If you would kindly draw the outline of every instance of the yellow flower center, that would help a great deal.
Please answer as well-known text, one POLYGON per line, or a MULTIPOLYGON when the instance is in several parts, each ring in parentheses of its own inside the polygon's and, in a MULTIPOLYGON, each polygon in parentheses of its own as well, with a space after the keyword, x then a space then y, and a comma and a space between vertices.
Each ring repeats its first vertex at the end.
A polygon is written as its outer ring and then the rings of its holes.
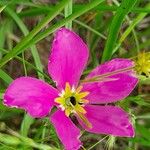
POLYGON ((81 92, 82 88, 82 86, 80 86, 76 89, 72 87, 72 89, 69 84, 70 83, 66 83, 65 90, 60 94, 59 95, 60 97, 55 98, 55 102, 59 104, 60 108, 64 111, 65 111, 65 114, 68 118, 69 116, 69 115, 73 113, 77 114, 80 119, 87 125, 87 127, 91 128, 92 126, 90 122, 89 122, 85 116, 86 112, 85 108, 84 110, 85 103, 86 105, 89 101, 84 98, 90 93, 88 92, 81 92))
POLYGON ((136 71, 140 74, 144 73, 147 77, 150 77, 150 53, 146 53, 142 52, 144 53, 140 53, 135 61, 136 65, 135 68, 136 66, 136 71))

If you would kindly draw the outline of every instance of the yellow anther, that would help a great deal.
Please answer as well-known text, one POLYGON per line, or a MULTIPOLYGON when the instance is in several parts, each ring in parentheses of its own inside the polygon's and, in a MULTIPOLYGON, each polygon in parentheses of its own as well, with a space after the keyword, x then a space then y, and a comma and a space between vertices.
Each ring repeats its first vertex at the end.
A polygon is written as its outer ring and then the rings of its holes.
POLYGON ((76 95, 77 99, 81 99, 85 97, 90 93, 88 92, 82 92, 77 94, 76 95))
POLYGON ((80 93, 83 87, 84 86, 80 86, 76 89, 76 93, 80 93))
POLYGON ((68 118, 71 113, 71 108, 66 108, 65 110, 65 114, 68 118))
POLYGON ((78 105, 74 106, 75 111, 77 111, 84 114, 86 113, 86 111, 81 105, 78 105))
POLYGON ((77 111, 78 116, 88 128, 92 128, 92 125, 88 120, 82 113, 78 112, 77 111))
POLYGON ((71 88, 68 82, 66 84, 65 91, 65 95, 70 96, 71 96, 72 92, 71 93, 71 88))
POLYGON ((55 97, 55 102, 58 103, 63 103, 64 102, 64 98, 60 97, 56 98, 55 97))

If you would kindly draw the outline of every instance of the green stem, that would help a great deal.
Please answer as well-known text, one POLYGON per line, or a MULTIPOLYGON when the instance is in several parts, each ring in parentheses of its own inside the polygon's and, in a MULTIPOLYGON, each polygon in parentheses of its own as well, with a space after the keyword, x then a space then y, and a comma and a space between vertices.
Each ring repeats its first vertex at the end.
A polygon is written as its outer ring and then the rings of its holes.
POLYGON ((106 136, 105 137, 101 139, 89 148, 86 150, 91 150, 100 143, 108 137, 110 136, 108 135, 106 136))
POLYGON ((35 123, 34 122, 34 119, 32 117, 25 113, 24 116, 23 120, 21 124, 21 128, 20 132, 21 130, 21 135, 26 137, 28 134, 28 132, 30 128, 31 124, 35 123))

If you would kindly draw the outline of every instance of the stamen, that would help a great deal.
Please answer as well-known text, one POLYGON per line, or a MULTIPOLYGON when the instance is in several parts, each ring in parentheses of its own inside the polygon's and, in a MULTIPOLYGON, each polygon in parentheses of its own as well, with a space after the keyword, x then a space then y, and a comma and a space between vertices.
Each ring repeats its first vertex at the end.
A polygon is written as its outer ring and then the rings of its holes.
POLYGON ((81 99, 87 96, 88 94, 89 96, 89 92, 82 92, 78 94, 77 95, 78 99, 81 99))
POLYGON ((78 117, 81 119, 88 128, 92 128, 92 125, 88 120, 82 113, 78 112, 77 113, 78 117))
POLYGON ((76 90, 76 94, 77 93, 81 92, 82 88, 83 88, 83 86, 79 86, 76 90))

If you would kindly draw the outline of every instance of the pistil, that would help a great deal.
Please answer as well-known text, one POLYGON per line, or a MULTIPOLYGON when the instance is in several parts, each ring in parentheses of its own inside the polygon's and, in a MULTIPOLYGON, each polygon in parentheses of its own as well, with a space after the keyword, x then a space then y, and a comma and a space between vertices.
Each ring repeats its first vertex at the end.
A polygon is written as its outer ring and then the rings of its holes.
POLYGON ((85 108, 84 110, 84 105, 88 103, 88 102, 89 101, 84 98, 90 93, 88 92, 82 92, 82 86, 80 86, 76 89, 72 89, 69 84, 70 83, 66 83, 66 86, 64 91, 62 91, 64 92, 60 94, 59 93, 60 97, 57 97, 55 100, 56 103, 60 104, 59 107, 63 110, 61 111, 65 111, 65 114, 68 118, 70 114, 74 113, 84 122, 87 127, 91 128, 92 126, 91 124, 85 116, 86 112, 85 108))

